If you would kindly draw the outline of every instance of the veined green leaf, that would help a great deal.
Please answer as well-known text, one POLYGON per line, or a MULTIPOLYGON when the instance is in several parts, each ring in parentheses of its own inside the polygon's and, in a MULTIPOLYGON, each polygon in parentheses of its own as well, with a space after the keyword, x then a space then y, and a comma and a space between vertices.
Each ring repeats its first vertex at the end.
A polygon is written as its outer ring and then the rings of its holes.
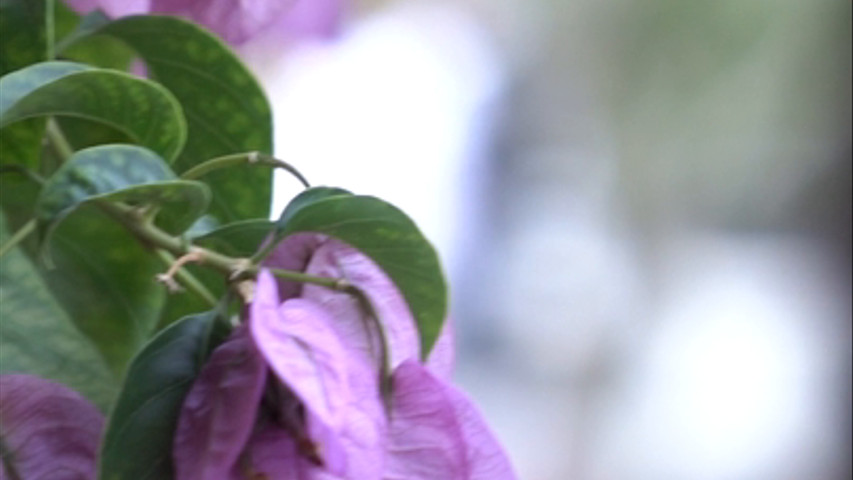
MULTIPOLYGON (((45 12, 43 1, 20 0, 5 0, 0 3, 0 64, 0 76, 44 60, 46 55, 45 12)), ((37 165, 43 133, 44 119, 34 119, 10 126, 0 131, 0 165, 16 164, 32 168, 37 165)))
POLYGON ((81 150, 72 155, 54 174, 43 187, 36 204, 36 212, 40 235, 45 243, 50 233, 61 220, 82 204, 96 200, 110 200, 123 201, 134 204, 177 205, 172 211, 166 208, 164 213, 169 214, 170 226, 173 231, 181 232, 203 213, 210 199, 209 189, 200 182, 179 180, 160 157, 145 148, 128 145, 104 145, 81 150))
POLYGON ((209 232, 194 238, 193 243, 203 247, 209 248, 227 255, 237 257, 249 257, 256 253, 263 242, 273 231, 275 223, 267 220, 256 219, 236 222, 221 226, 209 232))
MULTIPOLYGON (((150 75, 169 89, 180 101, 187 118, 188 134, 186 146, 175 164, 176 172, 184 171, 208 159, 237 152, 256 151, 272 153, 271 113, 266 97, 255 79, 232 51, 219 39, 199 26, 178 18, 163 16, 129 16, 111 22, 102 17, 88 16, 81 25, 64 43, 69 46, 88 35, 108 35, 122 40, 135 51, 146 64, 150 75)), ((204 178, 215 194, 210 213, 224 223, 253 218, 268 218, 272 173, 268 169, 243 168, 213 172, 204 178)))
POLYGON ((142 480, 167 480, 172 478, 172 442, 182 404, 209 353, 225 336, 219 327, 216 311, 185 317, 157 334, 132 360, 114 408, 108 420, 99 457, 99 480, 137 479, 142 480))
POLYGON ((105 123, 127 135, 136 142, 149 148, 170 160, 178 155, 185 141, 186 129, 180 105, 171 93, 163 87, 151 81, 119 71, 95 68, 71 62, 56 61, 39 63, 11 73, 0 79, 0 128, 20 120, 40 116, 53 115, 79 117, 105 123))
MULTIPOLYGON (((103 410, 107 409, 117 391, 118 379, 110 370, 93 343, 78 330, 48 289, 30 260, 17 247, 0 258, 0 373, 21 372, 60 382, 81 393, 103 410)), ((0 213, 0 243, 5 242, 9 237, 3 215, 0 213)))
POLYGON ((44 1, 20 0, 2 0, 0 4, 0 32, 2 32, 2 42, 0 42, 0 76, 10 72, 45 59, 46 55, 45 12, 45 5, 44 1))
POLYGON ((438 336, 447 312, 447 288, 438 257, 433 247, 407 215, 392 205, 375 197, 348 195, 339 193, 328 195, 310 188, 295 198, 284 212, 277 228, 281 237, 302 232, 314 232, 332 236, 354 247, 372 259, 389 277, 399 289, 414 317, 421 337, 422 354, 425 359, 438 336))

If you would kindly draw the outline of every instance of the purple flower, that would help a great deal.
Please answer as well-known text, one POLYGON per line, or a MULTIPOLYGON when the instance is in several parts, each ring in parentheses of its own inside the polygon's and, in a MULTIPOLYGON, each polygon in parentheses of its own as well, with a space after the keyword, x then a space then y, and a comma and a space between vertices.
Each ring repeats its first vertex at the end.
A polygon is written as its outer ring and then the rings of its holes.
POLYGON ((416 325, 398 290, 382 271, 365 256, 338 241, 315 235, 301 235, 288 238, 270 257, 269 266, 299 270, 314 275, 346 279, 367 295, 386 334, 390 365, 393 370, 389 402, 382 400, 380 382, 382 342, 376 325, 353 296, 314 285, 278 282, 265 270, 260 273, 246 323, 237 328, 230 339, 216 349, 186 399, 179 419, 174 452, 176 480, 278 478, 305 480, 437 479, 480 480, 509 480, 515 478, 506 456, 471 401, 447 381, 452 364, 453 337, 447 326, 426 364, 421 364, 416 325))
POLYGON ((32 376, 19 374, 0 375, 0 433, 3 461, 0 465, 0 479, 17 478, 32 480, 94 480, 96 469, 96 455, 99 439, 104 422, 103 417, 97 409, 80 395, 60 384, 32 376))
POLYGON ((127 15, 149 13, 166 14, 182 16, 200 24, 219 34, 231 44, 239 45, 262 33, 273 31, 281 34, 281 39, 294 38, 327 37, 336 33, 341 19, 343 0, 242 0, 236 2, 232 0, 68 0, 68 4, 79 12, 88 12, 95 9, 100 9, 113 18, 127 15))

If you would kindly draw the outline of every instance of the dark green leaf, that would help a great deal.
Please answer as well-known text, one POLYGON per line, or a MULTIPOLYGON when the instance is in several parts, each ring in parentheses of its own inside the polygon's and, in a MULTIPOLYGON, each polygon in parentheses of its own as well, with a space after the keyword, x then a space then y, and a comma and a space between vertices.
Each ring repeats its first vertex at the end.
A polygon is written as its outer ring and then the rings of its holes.
MULTIPOLYGON (((21 0, 4 0, 0 5, 0 76, 44 60, 46 55, 45 12, 43 1, 21 0)), ((0 133, 0 165, 17 164, 33 168, 37 165, 43 133, 44 119, 33 119, 2 129, 0 133)))
POLYGON ((71 62, 42 62, 11 73, 0 79, 0 128, 17 121, 32 117, 50 115, 65 115, 96 120, 109 125, 127 135, 135 141, 155 151, 170 160, 177 156, 185 142, 186 130, 180 105, 171 93, 160 85, 145 79, 119 71, 94 68, 71 62))
POLYGON ((394 206, 375 197, 344 195, 340 194, 328 196, 318 195, 322 198, 312 203, 304 201, 305 197, 316 194, 310 189, 293 199, 300 204, 289 215, 286 209, 279 227, 282 236, 303 232, 314 232, 330 235, 354 247, 372 259, 391 279, 401 292, 414 316, 421 338, 422 354, 425 359, 440 332, 447 310, 447 287, 436 252, 411 219, 394 206))
POLYGON ((17 165, 35 170, 38 166, 44 132, 45 118, 32 118, 4 128, 0 131, 0 165, 17 165))
MULTIPOLYGON (((0 261, 0 373, 21 372, 60 382, 81 393, 103 410, 107 409, 117 391, 118 380, 108 368, 103 358, 89 339, 82 335, 52 295, 28 258, 16 248, 4 255, 0 261)), ((0 214, 0 245, 9 237, 3 216, 0 214)))
MULTIPOLYGON (((214 35, 191 23, 174 17, 136 16, 109 22, 92 18, 69 39, 69 44, 89 34, 109 35, 121 39, 137 52, 147 65, 149 73, 171 91, 179 100, 187 117, 188 135, 186 146, 176 165, 176 171, 183 171, 207 159, 237 152, 254 151, 270 153, 272 148, 271 113, 266 99, 258 83, 228 47, 214 35)), ((271 194, 271 172, 266 169, 244 168, 210 173, 205 179, 214 192, 214 201, 210 212, 224 223, 245 219, 268 217, 271 194)))
POLYGON ((256 252, 266 238, 272 233, 275 223, 267 220, 256 219, 241 221, 219 227, 203 235, 198 236, 193 239, 193 243, 203 247, 209 248, 224 254, 235 257, 251 257, 256 252))
POLYGON ((290 201, 283 211, 276 223, 279 229, 286 225, 295 214, 304 207, 308 206, 321 200, 337 196, 346 195, 352 195, 350 191, 336 187, 330 187, 320 186, 306 189, 290 201))
MULTIPOLYGON (((52 255, 56 269, 39 268, 39 273, 55 299, 78 329, 94 343, 116 377, 120 378, 130 358, 149 337, 156 327, 165 295, 163 287, 154 281, 155 275, 166 268, 120 225, 94 206, 84 206, 64 221, 52 235, 52 255)), ((40 187, 21 175, 11 173, 0 176, 0 201, 11 226, 16 229, 34 216, 33 209, 40 187)), ((31 259, 37 258, 36 236, 32 235, 22 246, 31 259)))
POLYGON ((45 10, 43 1, 23 0, 2 0, 0 4, 0 35, 2 39, 0 43, 0 75, 4 75, 10 72, 46 59, 45 10))
POLYGON ((184 318, 160 332, 136 356, 131 363, 118 399, 108 421, 101 448, 99 471, 99 480, 167 480, 172 478, 172 442, 181 406, 210 351, 224 336, 217 327, 222 323, 217 321, 218 312, 209 312, 184 318))
POLYGON ((209 202, 209 190, 201 182, 178 180, 162 159, 152 152, 141 147, 126 145, 104 145, 81 150, 72 155, 45 184, 37 201, 36 212, 41 238, 46 239, 52 229, 65 217, 81 204, 95 200, 110 200, 123 201, 135 204, 176 205, 170 212, 178 212, 170 217, 173 230, 182 231, 201 215, 209 202))
POLYGON ((93 341, 118 377, 123 373, 131 357, 150 337, 156 326, 165 296, 164 288, 155 279, 155 275, 163 271, 165 266, 120 225, 94 206, 84 206, 62 223, 52 236, 51 251, 55 269, 41 268, 41 274, 58 300, 81 331, 93 341))

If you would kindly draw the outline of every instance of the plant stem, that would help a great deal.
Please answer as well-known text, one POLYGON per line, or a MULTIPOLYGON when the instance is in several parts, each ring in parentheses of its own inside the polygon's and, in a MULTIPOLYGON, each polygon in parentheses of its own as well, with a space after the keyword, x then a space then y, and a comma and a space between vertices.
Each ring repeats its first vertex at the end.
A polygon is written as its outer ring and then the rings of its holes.
MULTIPOLYGON (((97 205, 126 228, 142 243, 156 250, 160 250, 175 257, 180 257, 190 253, 196 254, 200 259, 199 263, 213 268, 228 276, 228 280, 234 280, 243 275, 255 275, 260 268, 248 258, 235 258, 207 249, 189 244, 180 238, 172 235, 158 228, 144 211, 124 204, 105 201, 99 201, 97 205)), ((341 279, 308 275, 301 272, 279 269, 270 269, 277 276, 299 282, 316 284, 340 291, 346 291, 352 286, 345 280, 341 279)), ((47 138, 65 161, 73 154, 73 150, 59 127, 51 119, 47 127, 47 138)), ((216 161, 227 164, 234 164, 240 161, 248 162, 253 154, 238 154, 215 159, 200 166, 216 161)), ((184 174, 185 179, 194 169, 199 176, 218 167, 208 167, 206 171, 200 168, 194 168, 184 174)), ((262 156, 276 162, 281 162, 266 155, 262 156)), ((184 271, 185 276, 193 277, 189 272, 184 271)))
POLYGON ((0 258, 22 241, 36 229, 36 221, 33 219, 24 224, 19 230, 15 232, 9 240, 0 247, 0 258))
POLYGON ((47 123, 46 128, 46 134, 49 141, 64 162, 73 155, 74 151, 70 144, 67 140, 54 119, 50 118, 47 123))
MULTIPOLYGON (((304 283, 314 284, 338 291, 347 291, 351 287, 350 283, 343 279, 327 277, 321 277, 305 274, 301 272, 274 268, 269 268, 269 270, 274 276, 288 280, 304 283)), ((253 273, 257 272, 257 266, 248 270, 253 273)))
POLYGON ((55 56, 54 46, 55 42, 55 28, 54 24, 55 20, 55 0, 45 0, 45 26, 46 48, 46 56, 47 60, 53 60, 55 56))
POLYGON ((262 165, 286 170, 299 180, 305 188, 309 188, 310 185, 303 175, 293 166, 283 161, 262 153, 256 151, 252 152, 233 154, 214 158, 197 165, 184 172, 181 176, 182 179, 195 179, 219 169, 226 168, 243 164, 254 165, 262 165))

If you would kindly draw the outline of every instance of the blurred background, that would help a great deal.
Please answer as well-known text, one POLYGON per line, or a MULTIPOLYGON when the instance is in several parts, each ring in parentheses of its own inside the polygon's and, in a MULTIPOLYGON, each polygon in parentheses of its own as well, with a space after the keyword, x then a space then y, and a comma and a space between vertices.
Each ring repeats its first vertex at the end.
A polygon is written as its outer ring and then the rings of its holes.
MULTIPOLYGON (((848 479, 851 475, 851 8, 850 0, 399 0, 361 0, 345 5, 343 26, 331 36, 275 45, 261 38, 242 48, 269 91, 275 110, 277 155, 297 165, 314 183, 338 185, 387 199, 411 214, 440 250, 452 285, 452 308, 460 339, 456 380, 475 398, 511 456, 522 480, 671 480, 848 479)), ((277 177, 276 212, 299 190, 294 180, 277 177)))

